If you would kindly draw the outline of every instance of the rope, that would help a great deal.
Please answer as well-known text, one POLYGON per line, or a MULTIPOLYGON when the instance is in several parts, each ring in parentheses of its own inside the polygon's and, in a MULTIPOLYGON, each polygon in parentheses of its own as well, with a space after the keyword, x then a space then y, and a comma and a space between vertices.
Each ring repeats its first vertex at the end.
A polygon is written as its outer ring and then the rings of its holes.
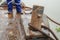
MULTIPOLYGON (((60 23, 57 22, 52 19, 46 15, 49 20, 56 24, 60 26, 60 23)), ((31 10, 34 8, 26 7, 22 7, 23 9, 28 8, 31 10)), ((1 5, 0 7, 7 7, 7 5, 1 5)))
POLYGON ((60 23, 59 23, 55 21, 49 17, 47 16, 48 19, 54 23, 60 26, 60 23))
MULTIPOLYGON (((25 8, 29 8, 27 9, 32 10, 32 8, 28 7, 23 7, 22 5, 22 10, 23 8, 26 12, 25 8)), ((6 5, 0 5, 0 7, 9 7, 6 5)), ((0 9, 0 10, 4 10, 5 9, 0 9)), ((15 8, 15 6, 12 7, 15 8)))
POLYGON ((43 25, 42 24, 42 28, 48 29, 48 31, 50 31, 52 35, 53 35, 56 40, 59 40, 52 30, 49 28, 43 25))
POLYGON ((28 24, 29 26, 38 31, 44 35, 48 37, 53 40, 56 40, 54 39, 50 36, 37 28, 34 27, 30 24, 28 24))
MULTIPOLYGON (((52 19, 46 15, 49 20, 56 24, 60 26, 60 23, 57 22, 52 19)), ((31 7, 30 9, 32 9, 31 7)))

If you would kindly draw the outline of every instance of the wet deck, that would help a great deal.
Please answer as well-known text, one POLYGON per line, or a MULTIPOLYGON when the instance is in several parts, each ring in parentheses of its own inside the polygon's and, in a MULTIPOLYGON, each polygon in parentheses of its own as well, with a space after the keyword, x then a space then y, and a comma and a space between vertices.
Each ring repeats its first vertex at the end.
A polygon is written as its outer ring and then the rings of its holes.
MULTIPOLYGON (((8 23, 9 23, 8 19, 8 15, 6 14, 7 12, 7 10, 0 10, 0 40, 5 31, 8 27, 8 23)), ((28 36, 28 24, 30 20, 31 16, 31 14, 25 14, 27 15, 24 14, 20 16, 22 16, 24 26, 26 30, 25 30, 28 36)), ((13 10, 14 12, 14 17, 16 13, 16 12, 17 11, 13 10)))
MULTIPOLYGON (((8 15, 6 13, 9 11, 5 10, 0 10, 0 38, 1 40, 4 35, 6 36, 5 33, 6 33, 6 29, 10 27, 8 27, 9 22, 8 19, 8 15)), ((29 35, 29 31, 28 26, 29 28, 28 23, 30 23, 31 15, 32 14, 23 14, 22 16, 21 14, 23 21, 24 26, 26 34, 27 35, 29 35)), ((16 10, 13 10, 14 14, 14 16, 15 18, 16 10)), ((45 29, 44 32, 47 32, 45 29)), ((5 36, 4 38, 6 39, 5 36)), ((33 33, 34 33, 34 32, 33 31, 33 33)), ((48 33, 49 33, 49 32, 48 31, 48 33)), ((39 34, 39 33, 38 32, 38 34, 39 34)))

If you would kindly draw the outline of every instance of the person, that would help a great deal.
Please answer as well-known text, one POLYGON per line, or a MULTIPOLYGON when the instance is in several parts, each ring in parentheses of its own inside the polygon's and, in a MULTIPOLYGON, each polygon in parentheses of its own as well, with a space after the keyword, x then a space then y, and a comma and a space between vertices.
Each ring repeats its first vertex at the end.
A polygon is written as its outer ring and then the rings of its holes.
MULTIPOLYGON (((8 10, 8 17, 9 19, 13 18, 13 9, 12 0, 7 0, 8 10)), ((16 8, 17 14, 16 15, 20 16, 21 12, 21 7, 20 2, 21 4, 21 0, 14 0, 16 8)))

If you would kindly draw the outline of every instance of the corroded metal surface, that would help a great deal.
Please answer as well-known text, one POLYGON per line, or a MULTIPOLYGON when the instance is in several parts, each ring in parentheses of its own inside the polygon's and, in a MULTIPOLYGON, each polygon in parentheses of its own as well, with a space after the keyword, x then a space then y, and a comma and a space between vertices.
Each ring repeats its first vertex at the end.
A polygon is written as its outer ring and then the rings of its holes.
POLYGON ((38 6, 34 5, 33 8, 32 14, 31 23, 34 27, 39 29, 40 31, 41 29, 42 17, 44 9, 44 7, 42 6, 38 6), (40 16, 40 17, 39 18, 39 16, 40 16))

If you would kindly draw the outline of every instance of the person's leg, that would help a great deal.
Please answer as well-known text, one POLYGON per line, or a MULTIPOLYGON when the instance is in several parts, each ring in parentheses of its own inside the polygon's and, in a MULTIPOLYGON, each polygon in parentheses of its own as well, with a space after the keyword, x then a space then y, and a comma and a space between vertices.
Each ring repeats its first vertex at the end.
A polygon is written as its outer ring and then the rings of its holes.
POLYGON ((21 5, 20 4, 21 0, 15 0, 16 10, 17 11, 16 15, 16 19, 20 19, 21 17, 21 5))
POLYGON ((12 0, 7 0, 8 10, 8 18, 13 18, 13 13, 12 12, 13 8, 12 4, 12 0))
POLYGON ((15 0, 16 8, 17 13, 21 13, 21 5, 20 4, 21 0, 15 0))

